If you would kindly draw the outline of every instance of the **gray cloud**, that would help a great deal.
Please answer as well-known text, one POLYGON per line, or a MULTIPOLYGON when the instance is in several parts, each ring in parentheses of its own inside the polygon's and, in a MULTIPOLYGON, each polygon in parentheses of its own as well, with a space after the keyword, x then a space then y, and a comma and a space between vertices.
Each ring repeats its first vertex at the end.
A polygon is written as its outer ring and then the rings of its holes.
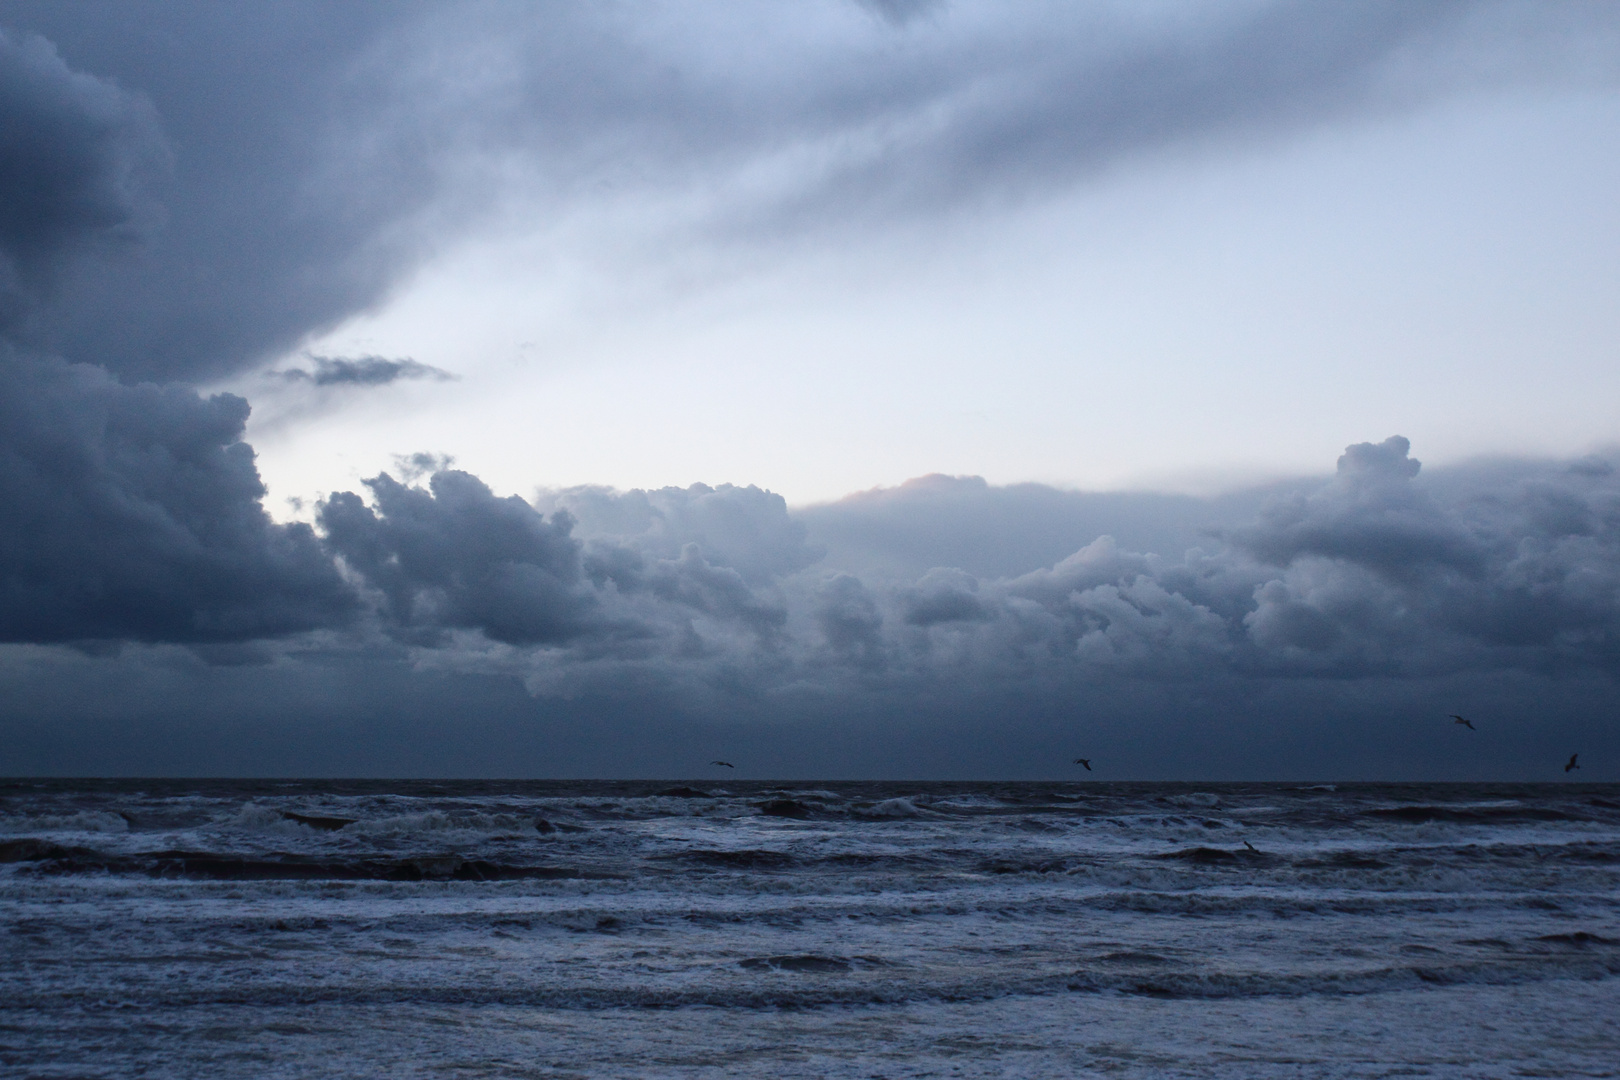
POLYGON ((693 543, 706 561, 737 572, 746 581, 756 586, 808 567, 820 558, 823 550, 808 541, 807 526, 790 514, 782 496, 751 486, 695 484, 689 487, 620 492, 597 485, 539 493, 536 504, 549 512, 563 510, 576 520, 585 535, 612 537, 616 543, 630 544, 639 552, 668 560, 677 557, 693 543))
POLYGON ((435 473, 427 490, 404 486, 385 473, 367 482, 375 501, 375 510, 349 491, 336 494, 322 505, 319 518, 330 547, 380 595, 382 612, 394 624, 428 642, 438 641, 447 629, 478 629, 493 640, 513 644, 556 643, 583 635, 596 620, 593 598, 584 586, 580 544, 571 535, 572 521, 563 513, 547 521, 519 497, 496 498, 488 487, 467 473, 452 470, 435 473))
POLYGON ((880 18, 896 26, 904 26, 915 19, 940 12, 946 5, 945 0, 854 0, 861 6, 880 18))
MULTIPOLYGON (((846 676, 869 688, 877 671, 895 688, 920 680, 978 685, 1065 685, 1086 678, 1405 678, 1505 668, 1615 672, 1620 656, 1620 484, 1598 468, 1519 464, 1510 482, 1497 470, 1455 473, 1425 484, 1403 438, 1349 447, 1332 481, 1253 497, 1263 505, 1251 524, 1205 534, 1205 545, 1174 556, 1133 551, 1102 535, 1049 566, 989 577, 947 566, 902 576, 857 572, 815 555, 814 539, 760 492, 718 488, 620 493, 589 488, 551 498, 584 509, 572 534, 596 609, 643 631, 622 649, 580 631, 582 665, 569 665, 573 639, 558 636, 544 657, 508 657, 514 675, 535 664, 537 688, 572 684, 572 678, 607 678, 621 660, 643 678, 721 677, 765 688, 809 682, 840 694, 846 676), (720 542, 693 542, 690 521, 653 509, 657 501, 683 512, 721 494, 749 516, 720 542)), ((861 521, 870 534, 885 511, 875 493, 816 509, 812 518, 836 533, 841 512, 861 521)), ((983 514, 1031 503, 1026 500, 977 500, 983 514)), ((886 506, 897 521, 909 514, 915 490, 886 506)), ((913 538, 891 528, 904 560, 913 538)), ((996 529, 1018 531, 1015 520, 996 522, 996 529)))
POLYGON ((982 621, 993 616, 977 596, 979 583, 972 575, 960 570, 948 568, 936 568, 928 571, 916 584, 903 589, 898 593, 905 623, 925 627, 941 623, 982 621))
POLYGON ((1457 89, 1521 78, 1614 79, 1620 18, 1609 5, 1529 5, 1503 0, 1414 5, 1385 0, 1330 5, 1258 4, 1103 10, 1065 5, 1020 9, 877 3, 873 19, 846 2, 778 8, 750 32, 748 50, 768 63, 715 62, 739 27, 730 8, 686 10, 662 33, 669 10, 485 4, 289 3, 263 8, 184 2, 91 7, 13 0, 0 3, 0 24, 15 27, 8 64, 27 75, 29 114, 63 137, 21 141, 28 176, 44 176, 65 146, 75 182, 50 186, 73 204, 50 211, 109 226, 137 202, 162 209, 162 227, 142 230, 142 243, 76 262, 32 321, 35 346, 141 378, 209 378, 240 370, 378 302, 428 254, 499 208, 521 203, 538 222, 631 203, 666 207, 662 225, 692 239, 776 236, 1021 197, 1080 181, 1132 156, 1176 145, 1273 136, 1363 111, 1405 107, 1457 89), (155 146, 156 116, 167 134, 173 167, 143 173, 133 164, 155 146))
POLYGON ((362 173, 344 168, 347 118, 373 109, 362 88, 347 81, 356 53, 421 10, 411 3, 325 5, 295 2, 262 9, 190 2, 97 5, 15 2, 0 4, 0 25, 41 35, 59 50, 69 69, 150 102, 173 152, 167 169, 144 176, 138 196, 162 209, 160 226, 144 230, 140 243, 75 260, 31 321, 32 345, 141 379, 206 378, 241 369, 294 346, 306 334, 376 302, 409 266, 421 237, 401 227, 435 190, 406 159, 362 173))
MULTIPOLYGON (((1396 718, 1559 701, 1547 723, 1564 732, 1609 692, 1620 666, 1620 481, 1607 460, 1480 462, 1431 474, 1395 438, 1349 447, 1335 476, 1255 495, 1261 511, 1175 557, 1129 549, 1104 534, 1048 565, 996 576, 943 566, 916 573, 852 572, 818 550, 816 531, 759 489, 728 487, 619 492, 596 488, 542 494, 538 504, 496 495, 472 475, 442 468, 421 488, 383 476, 368 482, 370 503, 346 492, 320 507, 321 542, 353 582, 371 615, 353 630, 289 638, 279 645, 200 650, 202 658, 249 678, 324 680, 352 667, 376 679, 518 680, 572 723, 633 725, 632 716, 669 715, 673 730, 728 724, 728 739, 755 740, 744 720, 793 717, 801 741, 835 729, 853 743, 928 739, 975 752, 973 769, 1062 735, 1080 708, 1111 753, 1140 752, 1143 738, 1203 744, 1191 724, 1269 725, 1252 758, 1230 759, 1215 743, 1173 767, 1191 775, 1277 765, 1302 708, 1358 725, 1365 708, 1396 718), (1010 732, 1007 747, 983 742, 990 730, 1010 732)), ((291 595, 332 597, 329 611, 302 609, 306 626, 343 627, 346 593, 333 588, 308 532, 281 537, 328 590, 290 589, 291 595)), ((915 485, 887 505, 878 491, 815 510, 824 525, 846 511, 866 524, 911 513, 915 485)), ((1029 494, 963 482, 980 514, 1039 504, 1029 494)), ((913 536, 889 529, 899 554, 861 552, 874 567, 916 558, 913 536)), ((215 431, 200 441, 211 447, 231 432, 241 406, 221 399, 215 431)), ((143 640, 190 640, 173 617, 143 640)), ((9 633, 9 640, 60 640, 67 635, 9 633)))
POLYGON ((244 400, 225 394, 206 399, 185 388, 119 384, 100 369, 20 356, 0 351, 0 584, 0 641, 68 642, 94 639, 201 643, 241 641, 344 625, 358 607, 308 526, 271 523, 260 504, 264 493, 249 447, 240 439, 249 408, 244 400))
POLYGON ((354 358, 335 358, 310 355, 313 371, 295 368, 276 373, 287 381, 312 383, 316 387, 340 386, 371 387, 387 385, 400 380, 420 380, 449 381, 457 378, 453 374, 410 358, 391 359, 378 356, 365 356, 354 358))
POLYGON ((580 661, 667 659, 678 663, 738 650, 758 664, 777 648, 788 616, 778 580, 816 559, 778 495, 728 486, 619 493, 593 488, 554 493, 544 513, 516 496, 498 498, 478 479, 462 471, 436 471, 426 488, 405 486, 386 473, 367 481, 373 505, 351 492, 336 493, 321 505, 318 517, 329 548, 376 596, 385 628, 404 641, 454 650, 467 642, 451 632, 469 631, 502 645, 576 649, 580 661), (593 533, 588 543, 576 537, 572 506, 588 513, 593 533))
POLYGON ((0 31, 0 324, 12 332, 51 286, 67 255, 118 236, 134 237, 149 209, 138 194, 137 174, 161 164, 164 148, 154 114, 145 101, 104 80, 69 70, 46 39, 0 31))
MULTIPOLYGON (((760 693, 807 685, 837 695, 880 686, 1045 687, 1050 694, 1096 678, 1169 680, 1421 678, 1472 670, 1617 672, 1620 651, 1620 482, 1591 463, 1472 467, 1425 482, 1404 438, 1348 447, 1334 478, 1249 496, 1261 508, 1247 525, 1205 532, 1205 545, 1171 556, 1127 549, 1110 536, 1078 537, 1070 555, 1021 573, 986 575, 948 566, 895 574, 872 569, 915 559, 913 534, 877 526, 909 516, 920 488, 908 485, 890 502, 873 492, 816 509, 810 519, 834 533, 844 513, 901 549, 895 559, 860 552, 869 569, 840 565, 774 495, 736 487, 619 492, 594 487, 544 494, 539 509, 514 497, 499 499, 466 473, 439 472, 425 491, 382 477, 371 482, 376 509, 345 492, 321 511, 329 546, 383 598, 381 609, 405 640, 438 649, 434 663, 470 665, 524 677, 537 692, 578 693, 603 681, 630 680, 641 686, 702 684, 760 693), (455 630, 517 648, 498 657, 455 630)), ((920 489, 973 496, 967 504, 984 518, 1035 505, 1037 520, 1064 496, 1045 500, 966 481, 920 489)), ((979 521, 979 537, 1019 532, 1021 520, 979 521)), ((1214 504, 1190 499, 1187 533, 1214 504)), ((1150 520, 1165 507, 1143 496, 1150 520)))
POLYGON ((863 669, 881 669, 886 663, 888 648, 882 636, 884 618, 876 599, 860 579, 846 573, 837 573, 818 584, 813 593, 813 619, 834 661, 863 669))
POLYGON ((107 81, 70 70, 47 41, 9 34, 0 37, 0 305, 9 317, 0 320, 0 613, 0 640, 15 642, 177 642, 211 647, 344 625, 359 607, 307 525, 275 525, 261 508, 264 489, 242 434, 249 405, 231 394, 204 398, 182 385, 121 384, 100 367, 68 363, 30 351, 39 312, 58 297, 63 277, 83 260, 127 248, 150 224, 139 174, 162 156, 163 145, 147 103, 107 81))
POLYGON ((1189 548, 1211 544, 1211 531, 1235 529, 1253 522, 1267 500, 1290 492, 1316 490, 1318 481, 1245 489, 1211 498, 1138 492, 1075 492, 1033 483, 992 486, 980 478, 933 475, 912 479, 897 487, 853 494, 830 504, 800 508, 793 514, 826 550, 830 565, 880 579, 912 579, 937 566, 957 567, 981 578, 1011 577, 1059 561, 1105 533, 1129 549, 1177 557, 1189 548))

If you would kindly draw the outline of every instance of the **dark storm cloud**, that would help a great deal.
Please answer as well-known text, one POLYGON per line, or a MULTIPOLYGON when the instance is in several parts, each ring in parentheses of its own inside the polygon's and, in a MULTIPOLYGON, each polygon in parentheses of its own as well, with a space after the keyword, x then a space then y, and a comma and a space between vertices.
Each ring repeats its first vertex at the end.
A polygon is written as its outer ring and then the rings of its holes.
POLYGON ((355 358, 335 358, 313 355, 309 357, 313 371, 295 368, 276 373, 288 381, 310 383, 318 387, 340 386, 373 387, 387 385, 400 380, 420 380, 449 381, 457 378, 453 374, 410 358, 392 359, 376 356, 366 356, 355 358))
POLYGON ((15 642, 157 641, 220 645, 343 625, 359 607, 307 525, 275 525, 262 510, 263 490, 250 449, 241 439, 249 405, 230 394, 206 398, 182 386, 119 383, 102 368, 35 355, 26 350, 40 306, 51 303, 72 267, 125 250, 153 225, 139 183, 141 171, 161 159, 162 143, 146 102, 101 78, 72 71, 43 38, 8 34, 0 38, 0 305, 7 309, 0 335, 0 640, 15 642))
MULTIPOLYGON (((506 669, 522 675, 532 663, 537 688, 571 687, 633 669, 638 680, 723 678, 735 686, 818 685, 833 693, 880 678, 893 688, 923 682, 1057 687, 1086 679, 1411 678, 1507 667, 1542 672, 1620 670, 1620 483, 1599 467, 1520 464, 1459 470, 1425 483, 1403 437, 1348 447, 1332 480, 1248 495, 1260 508, 1247 525, 1203 531, 1204 544, 1171 556, 1127 549, 1109 535, 1087 537, 1071 520, 1072 554, 1022 573, 987 575, 945 565, 914 573, 881 571, 915 557, 915 535, 895 527, 917 508, 917 485, 817 508, 810 519, 834 534, 855 518, 867 535, 862 570, 820 555, 814 540, 774 497, 754 489, 578 490, 544 496, 554 528, 567 528, 566 579, 602 621, 638 630, 611 641, 576 618, 543 657, 510 655, 506 669), (873 552, 886 536, 897 553, 873 552)), ((982 482, 932 480, 922 487, 976 496, 953 511, 973 535, 1015 534, 1032 526, 1008 513, 1035 506, 1034 529, 1062 498, 1038 499, 1024 486, 1005 499, 982 482)), ((1187 519, 1166 535, 1192 535, 1214 504, 1189 499, 1187 519)), ((505 640, 487 618, 445 622, 505 640)), ((1138 521, 1164 513, 1158 497, 1144 496, 1138 521)), ((514 511, 539 528, 540 512, 513 500, 514 511)))
POLYGON ((1405 438, 1349 447, 1334 479, 1313 493, 1278 496, 1249 527, 1229 531, 1230 543, 1175 559, 1124 551, 1105 538, 1049 568, 979 587, 975 595, 997 618, 980 632, 983 656, 1018 654, 1025 665, 1040 647, 1056 658, 1172 675, 1207 670, 1351 677, 1376 673, 1402 675, 1520 665, 1544 671, 1573 666, 1615 671, 1620 653, 1620 486, 1601 473, 1545 467, 1506 486, 1488 471, 1469 481, 1422 485, 1405 438))
POLYGON ((137 173, 161 164, 164 149, 152 111, 145 101, 102 79, 69 70, 49 42, 34 35, 0 32, 0 326, 15 331, 17 322, 52 284, 55 272, 69 255, 95 242, 135 235, 146 207, 138 194, 137 173))
POLYGON ((615 685, 774 693, 793 686, 836 695, 949 685, 974 694, 999 686, 1060 695, 1095 679, 1190 682, 1259 679, 1423 678, 1506 668, 1543 673, 1620 671, 1620 482, 1590 459, 1577 465, 1495 463, 1423 478, 1405 438, 1348 447, 1333 479, 1214 501, 1172 501, 1187 516, 1169 529, 1162 498, 1120 496, 1110 502, 1124 522, 1146 521, 1167 537, 1200 536, 1204 544, 1170 555, 1130 549, 1072 515, 1085 497, 938 478, 817 508, 808 521, 834 535, 857 522, 866 546, 822 549, 815 532, 767 491, 729 486, 621 492, 596 487, 541 494, 537 505, 495 494, 469 474, 441 470, 424 489, 376 477, 370 507, 352 493, 335 494, 320 511, 328 546, 373 594, 385 629, 432 654, 432 663, 520 675, 538 693, 576 694, 615 685), (1064 526, 1071 554, 1020 573, 986 574, 948 565, 893 571, 918 556, 916 534, 901 527, 922 506, 925 526, 948 522, 982 540, 1064 526), (1245 505, 1256 509, 1246 524, 1199 529, 1245 505))
POLYGON ((358 607, 307 525, 275 525, 261 509, 263 491, 250 448, 240 440, 249 407, 242 399, 224 394, 205 399, 184 387, 120 384, 98 368, 0 353, 0 640, 14 642, 71 642, 95 639, 200 643, 240 641, 343 625, 358 607))
POLYGON ((451 644, 450 631, 471 631, 505 645, 575 646, 591 658, 616 655, 639 660, 662 651, 676 659, 713 653, 698 636, 700 623, 715 644, 740 632, 754 648, 776 641, 788 617, 775 581, 816 559, 781 498, 756 488, 710 487, 619 493, 588 487, 548 497, 549 516, 516 496, 500 497, 468 473, 445 469, 434 474, 426 488, 406 486, 385 473, 366 482, 373 504, 350 492, 336 493, 322 504, 318 518, 330 550, 378 596, 384 624, 405 640, 432 645, 451 644), (573 506, 587 514, 596 535, 587 544, 576 537, 573 506))
POLYGON ((899 591, 900 605, 906 624, 925 627, 940 623, 981 621, 992 616, 977 596, 978 582, 973 576, 957 569, 936 568, 927 572, 916 584, 899 591))
MULTIPOLYGON (((915 574, 854 573, 817 554, 816 535, 766 491, 727 487, 618 492, 597 488, 545 494, 535 503, 497 495, 470 474, 441 469, 422 487, 381 476, 368 482, 369 502, 342 492, 321 506, 323 540, 370 610, 358 630, 267 645, 196 650, 221 675, 200 676, 158 649, 116 662, 137 685, 269 685, 324 686, 321 710, 372 709, 390 693, 361 691, 392 670, 439 701, 503 697, 463 680, 503 676, 522 681, 548 721, 545 763, 562 753, 611 773, 591 749, 604 731, 642 731, 654 716, 672 732, 726 724, 727 737, 802 755, 781 771, 849 772, 853 763, 815 742, 823 736, 883 748, 878 771, 965 774, 1024 769, 1017 754, 1047 754, 1085 719, 1085 740, 1123 756, 1154 740, 1153 776, 1298 770, 1296 737, 1355 772, 1390 768, 1300 717, 1321 715, 1360 731, 1375 713, 1386 737, 1449 711, 1512 710, 1567 736, 1611 695, 1620 659, 1620 480, 1605 456, 1573 463, 1494 460, 1427 474, 1400 437, 1348 447, 1333 477, 1256 495, 1262 510, 1175 557, 1130 549, 1103 535, 1024 573, 985 575, 943 565, 915 574), (1253 750, 1233 758, 1225 736, 1245 738, 1253 750)), ((305 573, 285 575, 288 595, 305 597, 304 624, 339 625, 345 602, 305 531, 278 534, 305 573), (328 612, 306 606, 312 594, 331 598, 328 612)), ((251 492, 253 474, 229 448, 241 405, 219 398, 195 443, 233 465, 237 487, 251 492)), ((914 488, 886 505, 879 491, 817 509, 824 525, 846 510, 871 526, 912 512, 914 488)), ((902 550, 862 552, 869 565, 895 565, 918 554, 904 530, 879 530, 902 550)), ((1040 504, 984 484, 981 514, 1040 504)), ((12 655, 16 673, 83 664, 37 653, 12 655)), ((196 599, 197 560, 162 587, 196 599)), ((63 529, 38 529, 69 557, 91 558, 63 529)), ((424 714, 411 731, 436 746, 450 735, 424 714)), ((507 701, 500 711, 517 739, 523 710, 507 701)), ((1449 760, 1437 744, 1423 759, 1431 773, 1449 760)), ((147 640, 188 640, 162 626, 147 640)), ((188 415, 202 404, 193 396, 172 406, 188 415)), ((627 749, 636 770, 661 767, 627 749)), ((56 566, 30 580, 67 580, 56 566)))
POLYGON ((68 67, 150 100, 173 152, 168 170, 146 178, 141 194, 162 208, 161 227, 148 230, 139 244, 75 265, 60 277, 52 302, 35 316, 32 345, 141 379, 196 378, 227 373, 293 346, 308 333, 374 303, 408 265, 417 240, 387 229, 400 225, 432 192, 421 167, 404 158, 362 173, 345 168, 341 142, 346 118, 374 107, 346 77, 357 52, 420 9, 409 3, 223 5, 205 2, 61 3, 0 3, 0 25, 41 35, 59 50, 68 67))
POLYGON ((1405 107, 1464 86, 1521 77, 1613 79, 1619 17, 1611 5, 1526 5, 1508 2, 1292 4, 1015 8, 907 3, 794 5, 770 9, 391 3, 232 5, 196 2, 105 4, 0 2, 0 25, 13 27, 11 66, 30 71, 33 115, 55 125, 52 101, 79 101, 52 137, 22 143, 21 176, 44 177, 64 145, 100 163, 58 186, 78 216, 99 229, 124 215, 133 191, 163 213, 137 246, 77 264, 33 321, 35 346, 141 378, 210 378, 242 369, 376 304, 424 258, 498 208, 522 205, 537 223, 637 207, 635 221, 688 235, 774 243, 785 230, 831 228, 1061 188, 1142 152, 1221 138, 1274 136, 1363 110, 1405 107), (129 187, 130 155, 152 143, 154 113, 172 148, 170 166, 129 187))
POLYGON ((395 624, 432 642, 449 629, 477 629, 495 641, 516 644, 563 642, 583 634, 594 618, 594 600, 584 585, 580 544, 571 536, 572 522, 565 514, 547 520, 517 496, 498 498, 476 477, 454 470, 435 473, 428 489, 406 487, 385 473, 367 482, 376 506, 368 508, 355 493, 337 493, 322 505, 319 517, 330 547, 381 596, 383 613, 395 624))
POLYGON ((813 594, 813 616, 815 625, 835 661, 866 669, 882 668, 886 659, 887 647, 882 636, 883 616, 876 599, 860 579, 846 573, 837 573, 819 583, 813 594))

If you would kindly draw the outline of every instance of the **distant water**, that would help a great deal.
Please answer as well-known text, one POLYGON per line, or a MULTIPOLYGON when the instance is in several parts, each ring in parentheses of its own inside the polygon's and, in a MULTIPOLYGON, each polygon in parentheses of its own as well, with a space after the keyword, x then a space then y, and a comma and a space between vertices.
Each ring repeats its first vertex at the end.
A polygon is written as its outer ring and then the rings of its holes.
POLYGON ((1613 785, 1230 785, 967 783, 325 782, 13 781, 0 784, 0 1071, 19 1077, 1151 1077, 1620 1076, 1620 787, 1613 785))

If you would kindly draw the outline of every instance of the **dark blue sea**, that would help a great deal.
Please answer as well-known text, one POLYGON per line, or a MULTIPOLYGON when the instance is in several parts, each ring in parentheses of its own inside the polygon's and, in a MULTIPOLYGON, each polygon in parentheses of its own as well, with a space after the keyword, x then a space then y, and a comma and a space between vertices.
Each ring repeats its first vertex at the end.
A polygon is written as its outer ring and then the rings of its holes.
POLYGON ((13 1077, 643 1077, 1579 1077, 1620 1075, 1620 787, 1613 785, 1393 785, 1010 783, 720 783, 667 782, 7 781, 0 785, 0 1072, 13 1077))

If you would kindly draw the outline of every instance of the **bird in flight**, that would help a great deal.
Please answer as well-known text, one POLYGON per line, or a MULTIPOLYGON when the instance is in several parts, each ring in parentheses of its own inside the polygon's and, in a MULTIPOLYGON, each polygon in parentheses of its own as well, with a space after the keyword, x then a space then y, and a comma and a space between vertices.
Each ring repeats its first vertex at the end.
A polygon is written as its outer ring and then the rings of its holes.
POLYGON ((733 764, 729 762, 721 760, 714 760, 709 764, 719 766, 723 766, 729 768, 736 768, 733 764))
POLYGON ((1454 714, 1449 714, 1456 724, 1467 726, 1470 730, 1477 730, 1471 722, 1464 717, 1454 714))
POLYGON ((1577 763, 1578 753, 1572 754, 1567 764, 1565 765, 1564 770, 1566 773, 1580 767, 1577 763))
POLYGON ((1249 841, 1245 840, 1243 842, 1246 848, 1252 853, 1259 854, 1258 850, 1249 841))
POLYGON ((1092 767, 1090 763, 1090 759, 1082 758, 1076 758, 1073 763, 1080 764, 1088 771, 1092 771, 1092 767))

